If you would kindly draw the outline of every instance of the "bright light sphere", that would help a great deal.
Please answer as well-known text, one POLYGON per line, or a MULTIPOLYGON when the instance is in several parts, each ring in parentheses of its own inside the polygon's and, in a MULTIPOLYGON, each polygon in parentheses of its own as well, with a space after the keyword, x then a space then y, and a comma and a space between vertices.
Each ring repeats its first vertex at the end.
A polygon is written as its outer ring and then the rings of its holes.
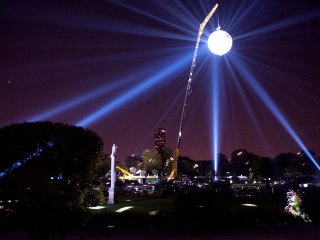
POLYGON ((233 41, 232 42, 232 37, 226 32, 221 30, 217 30, 212 33, 211 34, 208 39, 208 47, 212 53, 221 56, 227 53, 231 49, 233 41))

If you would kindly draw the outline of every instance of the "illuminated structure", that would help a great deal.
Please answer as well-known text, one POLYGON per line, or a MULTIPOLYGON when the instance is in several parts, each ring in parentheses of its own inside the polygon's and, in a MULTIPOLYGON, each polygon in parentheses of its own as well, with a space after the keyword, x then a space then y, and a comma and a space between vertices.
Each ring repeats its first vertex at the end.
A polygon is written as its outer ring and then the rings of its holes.
POLYGON ((154 148, 157 150, 159 150, 165 147, 166 147, 166 132, 164 128, 157 128, 159 129, 155 129, 154 134, 154 148))
MULTIPOLYGON (((171 173, 168 179, 176 179, 178 176, 178 166, 177 162, 179 157, 181 141, 184 120, 186 113, 187 99, 191 92, 191 87, 193 71, 196 65, 196 61, 200 40, 201 36, 203 32, 204 28, 218 7, 217 3, 211 10, 204 20, 200 25, 195 49, 194 50, 189 76, 183 103, 181 116, 179 128, 178 139, 175 154, 172 165, 171 173)), ((211 34, 208 41, 209 49, 215 54, 221 56, 227 53, 231 49, 232 45, 232 38, 227 32, 220 30, 219 24, 217 30, 211 34)))
MULTIPOLYGON (((204 28, 216 10, 219 4, 215 4, 215 5, 200 25, 199 29, 195 48, 194 52, 188 80, 185 94, 181 117, 180 122, 178 135, 178 139, 176 147, 175 154, 173 161, 171 173, 168 179, 176 179, 178 175, 177 168, 177 162, 179 155, 181 142, 182 132, 184 125, 184 120, 186 112, 187 99, 191 92, 191 87, 193 71, 196 65, 196 61, 197 53, 200 41, 204 28)), ((219 25, 217 29, 213 34, 214 34, 210 41, 210 46, 209 48, 213 53, 221 56, 226 53, 231 49, 232 43, 232 39, 228 33, 221 31, 219 25), (227 38, 227 44, 224 43, 227 38), (215 49, 213 51, 210 49, 215 49)))
POLYGON ((116 175, 115 172, 115 159, 117 146, 114 144, 113 143, 112 149, 112 153, 110 157, 111 159, 111 185, 108 191, 109 193, 109 197, 107 203, 108 204, 114 204, 115 202, 115 194, 114 196, 115 190, 116 175))

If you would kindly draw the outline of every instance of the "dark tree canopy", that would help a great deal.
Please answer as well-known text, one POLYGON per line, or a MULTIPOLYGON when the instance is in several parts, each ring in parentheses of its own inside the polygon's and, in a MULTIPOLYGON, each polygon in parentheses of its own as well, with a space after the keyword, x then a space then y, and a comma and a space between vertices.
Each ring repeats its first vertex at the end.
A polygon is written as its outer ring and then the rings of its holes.
POLYGON ((95 174, 102 165, 105 158, 103 151, 103 143, 101 139, 97 134, 90 130, 75 126, 72 126, 60 123, 44 122, 35 122, 31 123, 26 122, 18 124, 14 124, 0 128, 0 176, 1 192, 2 196, 13 197, 27 204, 40 203, 46 202, 47 206, 57 207, 58 206, 70 209, 81 209, 93 203, 96 193, 94 193, 92 184, 96 178, 95 174))

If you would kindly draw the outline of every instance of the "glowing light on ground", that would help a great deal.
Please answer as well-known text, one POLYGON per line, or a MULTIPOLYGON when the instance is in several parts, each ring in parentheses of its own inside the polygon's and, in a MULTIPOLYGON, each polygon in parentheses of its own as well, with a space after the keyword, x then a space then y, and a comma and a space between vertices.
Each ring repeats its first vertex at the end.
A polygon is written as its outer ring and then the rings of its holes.
POLYGON ((125 206, 127 207, 123 207, 115 211, 115 212, 120 213, 128 210, 134 208, 133 206, 125 206))
POLYGON ((156 211, 150 211, 148 214, 152 216, 157 215, 159 211, 155 210, 156 211))
POLYGON ((255 204, 245 203, 243 204, 242 205, 242 206, 251 207, 257 207, 259 206, 255 204))
POLYGON ((92 207, 88 207, 89 209, 94 210, 98 210, 106 208, 106 206, 94 206, 92 207))

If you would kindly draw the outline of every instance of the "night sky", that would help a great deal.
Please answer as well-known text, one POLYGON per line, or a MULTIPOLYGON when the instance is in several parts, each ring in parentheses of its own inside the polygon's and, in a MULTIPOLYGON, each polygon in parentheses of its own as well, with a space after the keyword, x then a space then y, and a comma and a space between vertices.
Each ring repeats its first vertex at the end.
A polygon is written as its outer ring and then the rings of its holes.
MULTIPOLYGON (((167 144, 172 150, 176 147, 183 100, 199 26, 217 1, 207 0, 106 0, 68 1, 2 0, 0 4, 1 44, 0 85, 0 127, 25 121, 51 121, 79 125, 93 130, 103 139, 107 153, 111 153, 112 144, 117 144, 117 160, 122 161, 128 156, 154 147, 153 134, 155 128, 166 128, 167 144)), ((192 81, 192 92, 189 96, 181 144, 180 155, 197 160, 213 159, 213 115, 218 113, 219 128, 219 151, 229 157, 233 150, 244 148, 253 153, 262 156, 274 157, 283 152, 298 152, 302 145, 320 155, 320 1, 304 0, 220 0, 218 9, 207 24, 201 39, 192 81), (222 30, 226 31, 233 37, 233 47, 229 53, 221 57, 212 54, 207 47, 207 38, 217 27, 219 22, 222 30)))

